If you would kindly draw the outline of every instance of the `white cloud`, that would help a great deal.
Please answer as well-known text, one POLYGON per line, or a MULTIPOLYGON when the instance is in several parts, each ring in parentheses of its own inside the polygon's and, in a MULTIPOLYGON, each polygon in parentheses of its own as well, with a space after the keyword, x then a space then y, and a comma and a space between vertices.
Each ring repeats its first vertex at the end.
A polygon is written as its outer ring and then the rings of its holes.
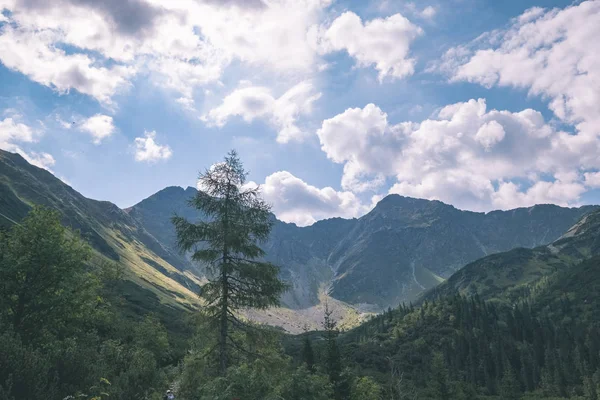
POLYGON ((520 191, 518 185, 511 182, 502 183, 497 191, 493 195, 493 201, 495 205, 501 208, 510 208, 531 206, 537 204, 555 204, 563 206, 568 206, 582 194, 586 191, 582 183, 557 180, 553 182, 542 181, 537 182, 525 191, 520 191))
POLYGON ((84 54, 69 54, 54 45, 60 38, 51 32, 39 33, 35 31, 19 30, 6 25, 0 31, 0 60, 6 67, 20 72, 28 76, 31 80, 52 88, 62 94, 67 93, 72 89, 93 97, 104 104, 110 104, 112 96, 120 89, 127 86, 127 79, 135 73, 134 67, 118 66, 108 68, 96 65, 95 60, 84 54))
POLYGON ((30 143, 35 142, 41 133, 32 129, 29 126, 17 121, 18 116, 13 116, 0 121, 0 148, 4 150, 20 154, 25 159, 32 164, 49 170, 51 166, 55 164, 54 158, 49 153, 27 152, 20 148, 17 142, 30 143))
POLYGON ((389 128, 386 114, 373 104, 369 104, 363 109, 355 108, 346 110, 345 112, 323 122, 322 127, 317 131, 323 150, 332 161, 345 164, 342 185, 344 189, 359 192, 380 187, 384 182, 384 177, 393 173, 395 169, 393 160, 396 154, 400 151, 402 143, 402 135, 398 130, 389 128))
POLYGON ((437 11, 437 10, 435 7, 431 6, 427 6, 420 14, 423 18, 430 19, 431 19, 436 15, 437 11))
POLYGON ((600 158, 591 156, 600 152, 598 143, 572 142, 568 133, 558 131, 546 123, 540 113, 530 109, 519 112, 488 110, 484 99, 449 105, 441 109, 436 119, 428 119, 419 123, 407 122, 395 125, 389 124, 386 113, 371 103, 362 109, 354 108, 325 121, 317 133, 324 151, 331 160, 344 165, 342 187, 353 192, 378 189, 385 183, 385 179, 394 177, 396 181, 389 192, 410 196, 441 200, 463 208, 475 210, 488 210, 496 208, 509 208, 542 202, 552 202, 565 205, 576 201, 585 190, 579 170, 600 168, 600 158), (539 175, 548 177, 541 181, 539 175), (589 165, 583 166, 582 159, 589 165))
POLYGON ((505 132, 503 126, 496 121, 493 120, 481 126, 477 132, 474 139, 478 142, 488 151, 497 143, 501 141, 505 136, 505 132))
POLYGON ((364 24, 359 16, 352 12, 346 12, 337 18, 333 22, 328 28, 321 27, 319 32, 312 32, 319 51, 324 54, 336 51, 346 51, 351 57, 355 58, 359 66, 364 67, 374 66, 379 73, 380 82, 386 77, 395 78, 401 78, 414 74, 415 60, 409 56, 410 46, 414 39, 422 34, 422 30, 400 14, 395 14, 384 19, 379 18, 368 21, 364 24))
POLYGON ((46 169, 52 172, 50 168, 55 164, 55 160, 53 156, 47 153, 43 152, 40 153, 36 152, 30 152, 28 153, 16 147, 15 152, 21 155, 26 160, 31 164, 37 166, 37 167, 46 169))
POLYGON ((129 86, 132 78, 140 73, 148 73, 154 82, 178 92, 187 101, 182 104, 187 108, 192 100, 195 88, 217 82, 232 62, 239 61, 242 65, 261 70, 268 76, 277 73, 279 78, 310 74, 317 69, 318 55, 306 35, 311 27, 318 23, 324 9, 331 0, 302 0, 254 1, 250 7, 249 2, 180 0, 171 2, 159 0, 66 0, 56 1, 4 0, 1 5, 10 11, 8 15, 9 22, 0 29, 0 61, 8 67, 24 74, 34 81, 64 93, 72 89, 93 97, 105 105, 111 104, 113 96, 129 86))
POLYGON ((152 163, 161 160, 168 160, 172 155, 172 149, 167 145, 161 145, 155 141, 156 137, 156 131, 148 132, 144 132, 144 137, 137 137, 134 142, 135 150, 135 160, 139 162, 147 162, 152 163))
POLYGON ((586 1, 577 5, 561 9, 544 10, 538 7, 529 10, 514 20, 509 29, 489 32, 471 44, 450 49, 438 68, 448 73, 452 81, 467 81, 477 83, 487 87, 504 86, 527 89, 531 95, 537 95, 549 100, 549 106, 559 120, 576 126, 577 134, 562 138, 567 146, 576 146, 583 141, 594 141, 600 130, 600 46, 600 1, 586 1))
MULTIPOLYGON (((281 221, 296 223, 299 227, 309 225, 321 219, 336 217, 352 218, 361 216, 368 211, 369 207, 362 205, 360 201, 353 193, 346 191, 337 191, 330 187, 318 188, 307 183, 286 171, 280 171, 267 176, 264 184, 260 186, 262 197, 273 206, 273 211, 281 221)), ((250 182, 249 185, 255 186, 255 182, 250 182)))
POLYGON ((93 137, 93 141, 96 145, 100 144, 103 140, 111 136, 115 130, 115 127, 113 123, 113 118, 109 116, 100 114, 97 114, 85 120, 80 126, 80 129, 89 133, 93 137))
POLYGON ((221 127, 232 117, 238 116, 249 123, 256 119, 265 120, 278 130, 277 142, 286 143, 293 140, 300 141, 305 137, 305 133, 297 126, 298 118, 311 112, 313 104, 322 95, 316 92, 312 83, 305 81, 294 86, 278 98, 273 97, 270 88, 254 86, 241 87, 225 97, 221 105, 209 111, 202 119, 210 125, 221 127))
POLYGON ((600 188, 600 172, 589 172, 584 174, 585 182, 586 185, 592 188, 600 188))
POLYGON ((14 141, 29 142, 33 142, 35 134, 33 130, 28 126, 22 123, 18 122, 12 117, 8 117, 1 121, 0 122, 0 143, 3 147, 7 147, 9 143, 14 141))
POLYGON ((183 108, 187 109, 189 111, 196 111, 193 99, 185 97, 181 97, 176 100, 177 103, 181 104, 183 108))

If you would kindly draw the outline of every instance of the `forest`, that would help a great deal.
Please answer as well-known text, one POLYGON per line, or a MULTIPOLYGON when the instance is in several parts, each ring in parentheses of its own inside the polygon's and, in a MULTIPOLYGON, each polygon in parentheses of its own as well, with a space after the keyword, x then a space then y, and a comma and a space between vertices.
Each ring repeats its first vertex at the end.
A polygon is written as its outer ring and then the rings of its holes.
POLYGON ((600 397, 600 258, 592 258, 548 276, 520 290, 520 297, 510 302, 465 295, 430 292, 416 303, 390 308, 354 329, 341 332, 326 305, 321 330, 292 336, 276 328, 255 324, 242 318, 237 311, 249 307, 262 309, 274 306, 288 285, 278 278, 278 267, 260 260, 264 254, 259 245, 270 231, 269 207, 255 189, 245 189, 245 170, 234 152, 200 176, 204 189, 191 202, 210 217, 205 222, 193 222, 174 216, 180 250, 190 252, 194 260, 209 265, 209 279, 199 293, 205 304, 199 312, 191 313, 163 305, 146 290, 128 281, 120 265, 96 255, 77 232, 63 226, 57 211, 36 205, 23 220, 0 232, 0 399, 13 400, 84 399, 162 399, 168 388, 181 400, 365 400, 440 399, 547 399, 569 398, 595 400, 600 397))

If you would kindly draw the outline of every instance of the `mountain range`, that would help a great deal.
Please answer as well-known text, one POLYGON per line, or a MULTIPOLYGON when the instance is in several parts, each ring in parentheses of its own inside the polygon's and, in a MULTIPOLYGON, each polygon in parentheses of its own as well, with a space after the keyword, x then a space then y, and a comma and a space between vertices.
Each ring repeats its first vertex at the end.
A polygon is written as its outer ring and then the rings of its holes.
MULTIPOLYGON (((293 286, 281 299, 285 308, 254 316, 261 320, 295 330, 312 317, 310 310, 320 307, 325 298, 338 306, 340 317, 356 316, 365 311, 373 311, 416 300, 428 290, 439 285, 437 292, 456 290, 472 293, 485 286, 490 295, 517 281, 509 271, 498 277, 499 265, 521 263, 524 276, 538 277, 543 273, 534 268, 541 262, 564 263, 584 259, 584 253, 597 251, 597 241, 575 246, 572 237, 584 238, 583 230, 597 217, 583 217, 598 209, 595 205, 568 209, 550 204, 512 210, 481 213, 460 210, 441 202, 390 195, 382 199, 367 215, 354 219, 331 218, 303 228, 275 219, 271 236, 264 246, 268 260, 281 266, 281 276, 293 286)), ((168 306, 194 310, 200 303, 195 294, 203 281, 202 267, 192 263, 187 255, 181 254, 175 246, 175 233, 169 218, 176 213, 194 221, 203 217, 186 203, 196 192, 195 188, 168 187, 124 211, 110 202, 87 199, 47 171, 31 165, 17 154, 0 151, 0 229, 24 217, 34 203, 42 204, 60 210, 64 224, 80 231, 99 257, 125 265, 127 278, 168 306)))
MULTIPOLYGON (((441 202, 390 195, 380 201, 371 212, 358 219, 346 219, 336 218, 320 221, 308 227, 301 227, 275 220, 270 240, 264 246, 268 260, 282 267, 282 277, 293 284, 293 289, 284 296, 284 304, 291 308, 304 308, 317 304, 319 288, 324 288, 332 297, 350 304, 361 305, 376 309, 414 300, 422 292, 439 284, 464 265, 488 255, 517 248, 533 248, 556 240, 582 217, 597 207, 565 208, 553 205, 538 205, 533 207, 486 213, 463 211, 441 202)), ((127 211, 170 250, 175 252, 175 233, 169 219, 175 212, 196 221, 202 217, 187 205, 187 200, 195 195, 196 188, 169 187, 142 201, 127 211)))

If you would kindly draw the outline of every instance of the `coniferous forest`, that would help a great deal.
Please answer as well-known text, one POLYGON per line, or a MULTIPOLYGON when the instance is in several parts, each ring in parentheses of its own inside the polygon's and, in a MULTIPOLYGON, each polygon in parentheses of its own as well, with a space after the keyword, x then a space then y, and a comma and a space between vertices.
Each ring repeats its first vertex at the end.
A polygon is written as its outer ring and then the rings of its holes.
MULTIPOLYGON (((278 277, 278 266, 263 261, 262 243, 272 229, 268 205, 261 200, 259 191, 246 185, 246 172, 234 151, 223 162, 199 175, 204 189, 190 203, 208 216, 206 221, 190 221, 178 216, 173 217, 181 250, 189 252, 194 260, 207 266, 207 280, 198 293, 204 304, 199 311, 183 311, 163 304, 133 282, 119 263, 99 256, 76 231, 62 225, 58 211, 35 205, 25 218, 3 229, 0 235, 0 398, 8 400, 89 399, 162 399, 167 388, 173 390, 177 399, 194 400, 266 399, 305 400, 468 399, 548 399, 569 398, 595 400, 600 399, 600 258, 581 259, 512 290, 509 297, 431 290, 414 303, 385 310, 354 329, 340 330, 326 303, 321 330, 294 335, 244 319, 238 312, 247 307, 262 309, 274 306, 288 285, 278 277)), ((588 228, 586 239, 591 255, 597 250, 600 231, 588 228)))

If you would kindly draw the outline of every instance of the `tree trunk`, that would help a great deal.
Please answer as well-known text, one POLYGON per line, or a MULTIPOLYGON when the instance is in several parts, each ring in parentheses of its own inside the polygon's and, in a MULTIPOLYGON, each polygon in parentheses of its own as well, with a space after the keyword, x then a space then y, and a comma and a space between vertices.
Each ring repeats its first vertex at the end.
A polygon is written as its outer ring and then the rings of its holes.
POLYGON ((220 321, 219 344, 220 372, 221 376, 225 376, 226 374, 228 364, 227 349, 228 325, 228 310, 229 306, 228 301, 228 265, 229 261, 228 248, 229 228, 228 219, 229 197, 229 192, 225 199, 225 211, 223 227, 224 240, 223 251, 223 262, 221 272, 222 297, 220 321))
POLYGON ((225 266, 222 270, 222 277, 221 277, 223 289, 223 295, 220 324, 219 346, 220 356, 220 372, 222 376, 225 376, 227 368, 228 361, 227 356, 227 345, 228 325, 227 321, 228 303, 228 291, 227 272, 225 266))

